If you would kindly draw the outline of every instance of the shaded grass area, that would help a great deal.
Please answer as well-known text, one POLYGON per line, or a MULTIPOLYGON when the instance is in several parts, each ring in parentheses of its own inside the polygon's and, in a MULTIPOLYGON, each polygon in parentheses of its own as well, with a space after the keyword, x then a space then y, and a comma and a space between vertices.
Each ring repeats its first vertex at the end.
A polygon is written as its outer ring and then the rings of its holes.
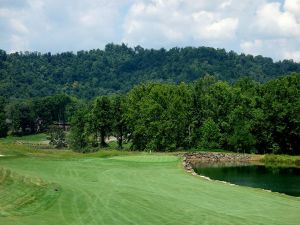
POLYGON ((10 143, 14 143, 19 142, 17 141, 24 142, 35 143, 45 141, 47 140, 47 135, 43 133, 38 134, 29 135, 21 136, 9 136, 5 138, 0 138, 0 142, 2 143, 6 143, 6 144, 10 143))
POLYGON ((79 153, 66 148, 62 149, 56 149, 52 146, 47 143, 47 134, 34 134, 36 135, 16 136, 9 136, 6 138, 0 138, 0 155, 13 156, 17 157, 22 156, 38 156, 43 157, 43 156, 59 158, 62 157, 109 157, 123 155, 137 154, 129 151, 129 144, 124 144, 124 148, 121 150, 117 150, 117 142, 115 141, 109 143, 108 147, 104 148, 98 148, 92 149, 89 153, 85 154, 79 153))

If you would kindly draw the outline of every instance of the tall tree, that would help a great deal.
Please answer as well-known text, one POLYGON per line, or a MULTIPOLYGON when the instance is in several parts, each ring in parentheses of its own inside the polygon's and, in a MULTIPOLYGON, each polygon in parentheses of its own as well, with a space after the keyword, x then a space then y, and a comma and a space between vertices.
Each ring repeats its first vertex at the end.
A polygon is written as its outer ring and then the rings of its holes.
POLYGON ((11 131, 14 133, 19 133, 23 134, 27 133, 31 133, 35 132, 35 121, 36 117, 32 101, 26 100, 28 101, 18 101, 12 102, 8 105, 7 110, 7 116, 11 121, 11 131))
POLYGON ((268 133, 272 135, 273 140, 273 144, 278 153, 296 154, 300 154, 299 145, 300 147, 300 74, 291 74, 291 75, 276 79, 269 82, 264 86, 263 109, 266 116, 266 120, 268 133))
POLYGON ((112 108, 110 99, 106 96, 103 96, 95 99, 93 106, 92 113, 92 121, 89 121, 95 124, 95 129, 97 140, 98 142, 98 136, 100 139, 100 146, 102 147, 106 147, 107 143, 105 142, 105 138, 107 138, 112 130, 112 123, 113 125, 112 116, 112 108))
POLYGON ((121 150, 123 147, 123 142, 124 138, 126 135, 127 127, 126 127, 124 115, 126 109, 125 107, 124 98, 125 97, 117 95, 119 96, 114 97, 112 101, 112 105, 113 123, 113 133, 117 139, 118 145, 118 146, 121 150))
POLYGON ((219 128, 217 124, 210 118, 208 118, 203 124, 200 129, 200 132, 201 136, 199 144, 201 148, 208 149, 216 149, 220 148, 221 138, 221 133, 219 128))
POLYGON ((6 102, 4 98, 0 96, 0 137, 6 137, 7 135, 8 130, 8 126, 6 122, 6 117, 5 110, 6 102))
POLYGON ((73 116, 71 120, 71 128, 68 140, 69 140, 69 144, 71 148, 77 151, 82 151, 88 144, 87 122, 87 116, 89 115, 87 111, 87 110, 82 109, 78 109, 78 110, 73 116))

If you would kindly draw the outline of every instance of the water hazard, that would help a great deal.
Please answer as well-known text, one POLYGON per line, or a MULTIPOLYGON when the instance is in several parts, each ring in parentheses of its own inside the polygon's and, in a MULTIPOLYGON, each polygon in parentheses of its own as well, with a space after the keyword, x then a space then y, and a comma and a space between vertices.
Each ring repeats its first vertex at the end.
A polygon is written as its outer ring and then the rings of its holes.
POLYGON ((300 168, 268 167, 264 165, 249 165, 251 164, 240 165, 212 164, 205 164, 201 163, 194 167, 195 172, 201 175, 206 176, 212 179, 216 180, 220 180, 228 182, 239 185, 265 189, 270 190, 276 192, 284 193, 288 195, 296 196, 300 197, 300 168))

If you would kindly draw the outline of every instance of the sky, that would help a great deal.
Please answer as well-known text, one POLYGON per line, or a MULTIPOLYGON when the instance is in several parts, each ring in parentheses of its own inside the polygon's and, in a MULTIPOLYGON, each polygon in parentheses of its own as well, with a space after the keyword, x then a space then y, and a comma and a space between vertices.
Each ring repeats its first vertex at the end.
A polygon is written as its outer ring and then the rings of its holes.
POLYGON ((131 47, 139 45, 145 48, 166 48, 192 46, 205 46, 217 48, 224 48, 228 51, 233 50, 239 53, 268 56, 276 60, 291 59, 300 63, 300 0, 0 0, 0 48, 8 52, 23 51, 29 51, 50 52, 54 53, 68 51, 88 50, 98 48, 103 49, 107 43, 124 43, 131 47))

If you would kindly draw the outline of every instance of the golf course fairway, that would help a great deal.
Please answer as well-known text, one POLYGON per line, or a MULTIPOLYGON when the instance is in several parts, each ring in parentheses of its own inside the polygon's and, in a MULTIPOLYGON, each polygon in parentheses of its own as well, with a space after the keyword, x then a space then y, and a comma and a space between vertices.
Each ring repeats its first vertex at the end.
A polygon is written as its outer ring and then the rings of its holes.
POLYGON ((84 156, 80 157, 48 157, 44 156, 0 157, 0 218, 0 225, 85 225, 136 224, 141 225, 152 224, 211 224, 215 225, 220 224, 269 224, 288 225, 299 224, 300 218, 300 199, 284 195, 246 187, 234 186, 216 181, 210 181, 188 173, 182 168, 181 158, 174 156, 162 154, 137 154, 137 155, 106 158, 84 156))

